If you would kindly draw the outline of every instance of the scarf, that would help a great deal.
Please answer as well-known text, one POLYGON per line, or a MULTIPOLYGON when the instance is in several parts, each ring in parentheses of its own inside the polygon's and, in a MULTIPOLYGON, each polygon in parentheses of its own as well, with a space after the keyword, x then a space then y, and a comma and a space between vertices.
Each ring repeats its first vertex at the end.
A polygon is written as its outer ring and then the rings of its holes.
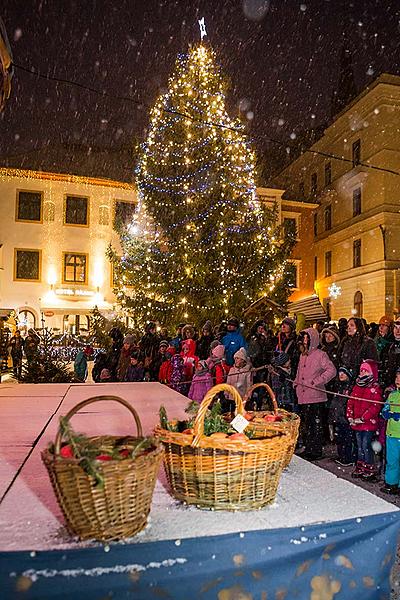
POLYGON ((357 385, 361 387, 367 387, 374 382, 374 376, 371 374, 367 375, 357 377, 356 382, 357 385))

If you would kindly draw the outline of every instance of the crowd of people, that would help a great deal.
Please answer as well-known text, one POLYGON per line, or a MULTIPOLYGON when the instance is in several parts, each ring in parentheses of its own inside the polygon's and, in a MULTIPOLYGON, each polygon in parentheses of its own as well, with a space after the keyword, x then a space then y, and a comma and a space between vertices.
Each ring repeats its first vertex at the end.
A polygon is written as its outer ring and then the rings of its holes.
MULTIPOLYGON (((380 464, 385 463, 385 493, 398 493, 400 481, 400 316, 395 319, 384 315, 378 323, 367 323, 361 318, 340 319, 337 325, 320 321, 298 333, 294 319, 284 318, 276 333, 259 319, 244 338, 239 320, 234 317, 214 328, 208 320, 199 333, 192 324, 180 324, 172 338, 165 329, 158 331, 155 323, 148 323, 141 339, 130 333, 124 337, 117 328, 110 332, 113 341, 111 350, 96 357, 92 375, 96 382, 121 381, 159 381, 199 403, 213 385, 225 382, 235 387, 243 398, 254 383, 267 382, 274 391, 279 407, 301 415, 301 431, 297 452, 311 462, 323 457, 323 445, 334 441, 337 448, 337 462, 344 466, 354 465, 352 475, 371 482, 377 479, 380 464)), ((247 409, 260 410, 270 406, 265 388, 257 388, 247 403, 247 409)), ((219 395, 223 411, 232 411, 232 401, 225 395, 219 395)))
MULTIPOLYGON (((225 382, 235 387, 243 398, 254 383, 267 383, 273 390, 279 407, 300 414, 301 426, 297 452, 311 462, 322 458, 324 444, 335 442, 337 450, 337 462, 344 467, 354 465, 352 475, 371 482, 377 479, 380 467, 385 476, 384 492, 400 493, 400 314, 394 319, 385 315, 376 323, 368 324, 361 318, 339 319, 338 324, 319 321, 297 333, 294 319, 285 317, 275 333, 263 320, 256 321, 245 338, 239 320, 233 317, 215 327, 208 320, 199 332, 192 324, 179 323, 174 336, 170 336, 165 328, 159 330, 153 322, 148 323, 142 336, 131 333, 124 336, 118 327, 109 332, 112 343, 109 352, 97 352, 91 376, 95 382, 124 382, 157 381, 167 385, 196 402, 200 402, 213 385, 225 382)), ((18 330, 10 340, 9 348, 13 363, 14 375, 20 378, 23 353, 28 358, 36 353, 39 339, 31 329, 24 341, 18 330)), ((88 375, 87 362, 94 351, 89 345, 78 353, 74 366, 76 379, 84 382, 88 375)), ((258 387, 247 401, 246 410, 261 410, 271 406, 266 388, 258 387)), ((229 412, 234 408, 229 395, 219 394, 222 411, 229 412)))

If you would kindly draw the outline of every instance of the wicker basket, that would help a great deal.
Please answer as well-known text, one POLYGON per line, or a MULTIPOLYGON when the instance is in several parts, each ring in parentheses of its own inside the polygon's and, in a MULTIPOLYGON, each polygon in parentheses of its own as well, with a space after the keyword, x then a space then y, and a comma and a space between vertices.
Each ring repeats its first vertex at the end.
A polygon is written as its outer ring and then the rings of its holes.
POLYGON ((273 407, 273 411, 247 411, 258 420, 251 421, 249 427, 256 437, 264 437, 265 432, 273 428, 277 431, 288 433, 290 437, 290 443, 288 447, 287 454, 284 463, 284 468, 287 467, 291 460, 295 449, 299 433, 300 417, 295 413, 287 411, 278 407, 274 392, 267 383, 256 383, 247 392, 243 400, 244 406, 251 397, 255 389, 263 387, 267 390, 273 407), (269 414, 274 414, 283 417, 285 421, 270 422, 266 422, 263 417, 269 414))
POLYGON ((215 396, 221 391, 228 392, 236 404, 237 413, 244 415, 244 406, 240 395, 235 388, 226 384, 221 384, 212 388, 206 395, 200 407, 195 420, 193 434, 176 433, 162 428, 156 428, 155 433, 162 441, 165 447, 164 464, 167 477, 173 496, 178 500, 204 508, 227 510, 249 510, 261 508, 274 500, 290 440, 288 435, 269 428, 265 433, 265 439, 243 440, 217 439, 204 435, 204 420, 207 409, 215 396))
MULTIPOLYGON (((54 454, 48 450, 42 451, 42 459, 48 471, 54 491, 71 533, 77 535, 82 539, 113 540, 134 535, 145 527, 163 451, 162 445, 155 439, 154 448, 147 453, 136 457, 99 463, 98 468, 104 480, 104 486, 96 486, 95 479, 80 466, 78 458, 63 458, 59 456, 62 436, 59 428, 55 441, 54 454)), ((131 413, 136 423, 137 437, 105 436, 91 437, 90 441, 95 441, 103 451, 112 448, 117 441, 123 440, 124 447, 132 446, 137 439, 142 437, 142 428, 137 412, 128 402, 116 396, 99 396, 82 401, 68 412, 65 419, 70 420, 72 416, 85 406, 100 401, 115 401, 125 406, 131 413)))

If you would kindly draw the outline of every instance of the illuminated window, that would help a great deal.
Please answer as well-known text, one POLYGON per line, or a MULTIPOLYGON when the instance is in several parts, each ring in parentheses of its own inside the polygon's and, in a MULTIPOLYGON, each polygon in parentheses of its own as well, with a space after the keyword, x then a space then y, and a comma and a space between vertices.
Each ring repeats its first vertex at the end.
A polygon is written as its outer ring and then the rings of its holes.
POLYGON ((87 254, 80 254, 64 253, 63 258, 63 283, 78 283, 85 284, 87 281, 87 266, 88 258, 87 254))
POLYGON ((41 261, 41 251, 32 249, 15 249, 14 278, 15 280, 28 281, 40 281, 41 261))
POLYGON ((88 197, 66 196, 65 203, 65 224, 83 226, 88 226, 88 197))
POLYGON ((42 208, 43 196, 42 192, 35 192, 22 190, 17 192, 16 221, 41 222, 42 220, 42 208))

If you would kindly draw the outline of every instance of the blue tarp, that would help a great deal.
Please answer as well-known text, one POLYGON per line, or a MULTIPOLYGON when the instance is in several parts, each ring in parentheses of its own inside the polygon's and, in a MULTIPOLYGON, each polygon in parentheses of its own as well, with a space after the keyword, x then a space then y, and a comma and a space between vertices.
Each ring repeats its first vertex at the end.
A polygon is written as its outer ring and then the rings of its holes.
POLYGON ((275 600, 309 599, 314 600, 389 600, 390 592, 389 574, 395 558, 400 527, 400 511, 355 519, 294 528, 257 531, 150 543, 114 544, 65 551, 11 552, 0 553, 0 596, 3 600, 63 598, 70 600, 97 600, 128 598, 137 600, 162 599, 275 600))

